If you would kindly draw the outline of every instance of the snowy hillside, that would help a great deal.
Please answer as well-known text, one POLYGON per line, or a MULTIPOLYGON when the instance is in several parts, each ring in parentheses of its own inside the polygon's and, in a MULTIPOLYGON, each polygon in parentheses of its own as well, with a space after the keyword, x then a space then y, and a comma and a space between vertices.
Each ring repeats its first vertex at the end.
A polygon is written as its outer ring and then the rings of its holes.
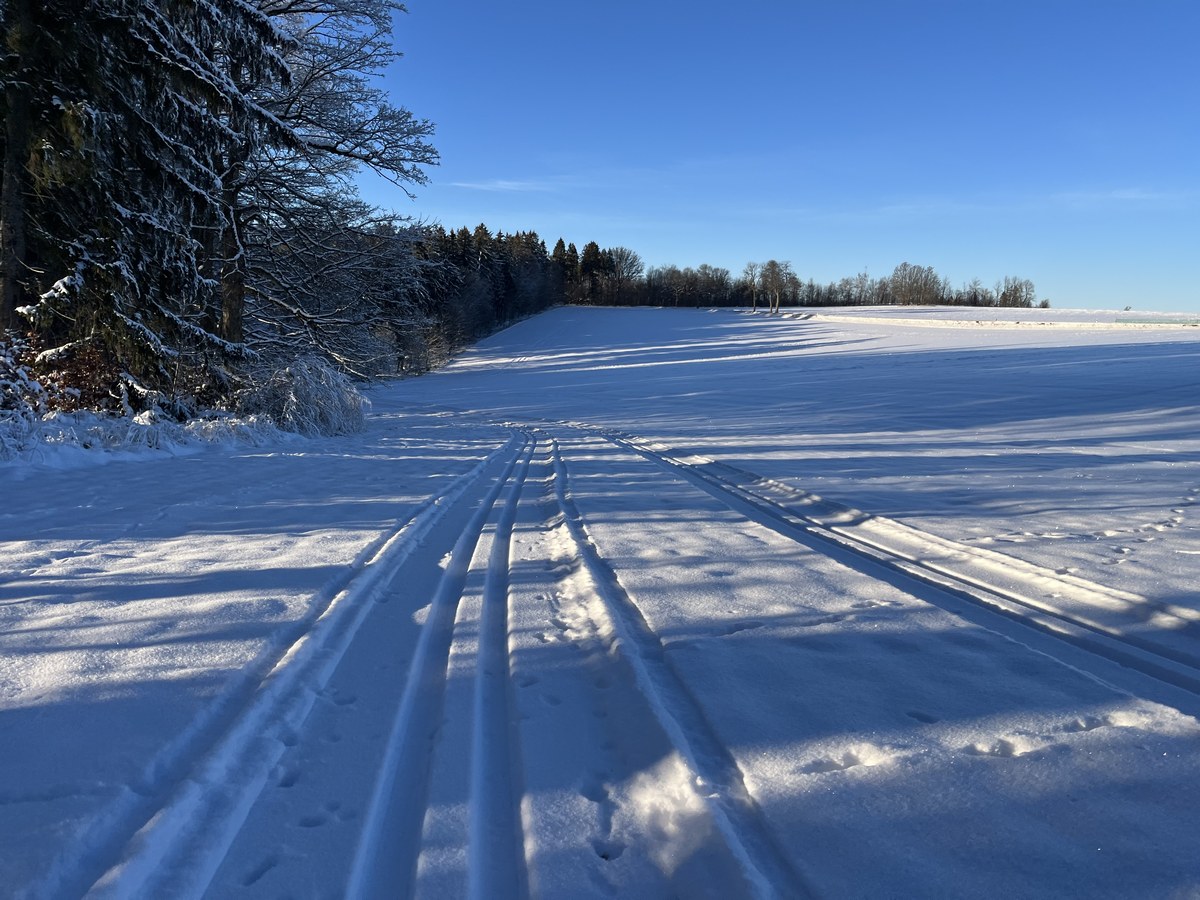
POLYGON ((63 469, 25 463, 0 467, 0 883, 12 897, 183 897, 1189 897, 1200 891, 1200 327, 1146 315, 877 309, 765 316, 739 311, 561 308, 499 333, 436 374, 376 388, 366 434, 63 469))

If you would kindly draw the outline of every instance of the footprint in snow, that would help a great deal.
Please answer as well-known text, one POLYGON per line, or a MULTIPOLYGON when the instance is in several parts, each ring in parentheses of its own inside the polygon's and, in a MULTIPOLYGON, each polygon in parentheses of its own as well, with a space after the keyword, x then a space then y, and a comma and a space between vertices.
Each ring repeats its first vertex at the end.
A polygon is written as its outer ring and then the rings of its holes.
POLYGON ((1074 719, 1062 726, 1060 730, 1066 733, 1080 733, 1089 731, 1108 726, 1112 723, 1107 717, 1087 716, 1074 719))
POLYGON ((593 778, 585 782, 581 787, 579 792, 581 796, 590 801, 597 803, 603 803, 609 800, 610 796, 607 788, 602 781, 593 778))
POLYGON ((242 887, 252 887, 273 869, 279 865, 280 861, 278 856, 272 855, 262 861, 242 878, 242 887))
POLYGON ((763 623, 758 621, 752 621, 740 622, 728 627, 719 632, 719 636, 728 636, 742 632, 747 630, 751 630, 763 627, 763 623))
POLYGON ((797 623, 798 627, 806 628, 815 627, 828 624, 833 624, 847 620, 856 618, 857 617, 840 614, 831 614, 821 616, 805 621, 797 623))
POLYGON ((597 856, 603 860, 610 861, 618 859, 623 853, 627 846, 621 841, 610 839, 601 839, 597 838, 592 841, 593 848, 597 856))
POLYGON ((906 715, 917 721, 927 724, 932 724, 940 721, 939 717, 917 710, 911 710, 906 712, 906 715))
POLYGON ((963 748, 964 752, 974 755, 1004 758, 1019 758, 1033 752, 1037 747, 1031 742, 1024 738, 1016 736, 1009 738, 1003 738, 990 743, 976 743, 963 748))
POLYGON ((835 756, 820 757, 798 767, 795 771, 799 774, 822 774, 842 771, 859 766, 874 767, 890 762, 894 756, 872 745, 864 745, 835 756))

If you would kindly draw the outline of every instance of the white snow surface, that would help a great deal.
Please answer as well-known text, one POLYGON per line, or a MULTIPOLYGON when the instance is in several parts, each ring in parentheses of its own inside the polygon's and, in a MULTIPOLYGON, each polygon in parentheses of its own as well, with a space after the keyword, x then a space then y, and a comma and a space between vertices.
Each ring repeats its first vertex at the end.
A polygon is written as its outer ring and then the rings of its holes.
POLYGON ((1200 897, 1200 329, 1178 316, 1045 310, 798 310, 779 317, 743 311, 561 308, 494 335, 438 373, 374 388, 366 433, 338 438, 226 444, 180 456, 125 452, 109 465, 7 463, 0 472, 0 894, 17 897, 1162 897, 1200 897))

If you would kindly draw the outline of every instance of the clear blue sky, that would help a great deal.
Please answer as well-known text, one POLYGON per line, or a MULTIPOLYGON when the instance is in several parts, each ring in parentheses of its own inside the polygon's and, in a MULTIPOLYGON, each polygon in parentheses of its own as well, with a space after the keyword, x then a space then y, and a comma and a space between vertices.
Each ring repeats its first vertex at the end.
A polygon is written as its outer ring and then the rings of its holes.
POLYGON ((650 265, 719 265, 737 274, 748 260, 789 259, 800 277, 826 281, 857 273, 888 274, 900 261, 932 266, 956 285, 977 276, 989 285, 1006 274, 1030 278, 1054 306, 1200 310, 1200 0, 733 0, 610 0, 606 3, 410 0, 394 36, 405 57, 388 72, 392 101, 435 123, 442 162, 412 201, 385 185, 367 187, 368 200, 454 228, 485 223, 495 231, 535 230, 546 240, 631 247, 650 265))

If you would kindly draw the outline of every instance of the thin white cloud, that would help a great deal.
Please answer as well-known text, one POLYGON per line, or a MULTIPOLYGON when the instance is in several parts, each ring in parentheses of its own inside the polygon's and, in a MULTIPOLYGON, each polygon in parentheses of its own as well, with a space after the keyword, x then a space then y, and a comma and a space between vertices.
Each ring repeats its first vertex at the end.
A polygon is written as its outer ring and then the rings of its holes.
POLYGON ((1135 204, 1165 206, 1174 206, 1185 205, 1196 199, 1196 191, 1157 191, 1128 187, 1113 189, 1066 192, 1053 195, 1052 202, 1075 207, 1092 207, 1135 204))
POLYGON ((469 190, 489 192, 515 192, 519 193, 530 192, 552 192, 558 189, 559 185, 551 181, 523 180, 492 179, 487 181, 477 182, 450 182, 448 186, 469 190))
POLYGON ((1046 195, 978 196, 948 197, 926 196, 878 204, 852 205, 841 207, 811 207, 762 206, 741 210, 745 216, 789 220, 795 222, 838 222, 842 223, 895 222, 974 216, 1024 214, 1055 210, 1180 209, 1194 206, 1200 198, 1200 192, 1187 190, 1157 191, 1138 188, 1121 188, 1089 191, 1064 191, 1046 195))

